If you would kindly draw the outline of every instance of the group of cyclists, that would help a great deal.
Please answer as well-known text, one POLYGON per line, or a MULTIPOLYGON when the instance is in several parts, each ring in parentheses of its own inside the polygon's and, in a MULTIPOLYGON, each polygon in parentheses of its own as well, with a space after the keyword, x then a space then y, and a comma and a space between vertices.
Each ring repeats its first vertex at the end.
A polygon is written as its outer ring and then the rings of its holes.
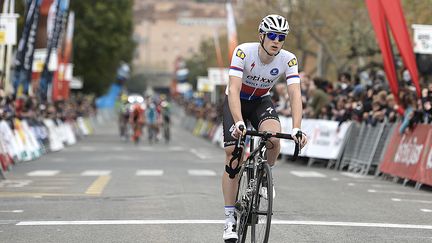
POLYGON ((140 95, 129 95, 123 94, 121 97, 121 102, 119 110, 119 130, 121 138, 125 141, 131 141, 138 145, 146 130, 148 142, 152 144, 164 139, 165 143, 170 142, 170 121, 171 105, 167 99, 166 95, 162 94, 158 96, 146 96, 145 98, 140 95))

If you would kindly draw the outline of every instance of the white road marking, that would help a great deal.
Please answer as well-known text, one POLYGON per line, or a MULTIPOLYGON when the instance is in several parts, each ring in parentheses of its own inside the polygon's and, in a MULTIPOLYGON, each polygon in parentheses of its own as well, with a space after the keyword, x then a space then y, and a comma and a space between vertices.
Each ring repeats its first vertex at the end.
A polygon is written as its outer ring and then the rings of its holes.
POLYGON ((341 175, 342 175, 353 178, 368 178, 370 177, 359 174, 347 172, 342 172, 341 175))
POLYGON ((111 171, 109 170, 87 170, 83 172, 82 171, 81 176, 97 176, 110 175, 111 173, 111 171))
POLYGON ((431 209, 420 209, 422 212, 431 213, 432 211, 431 209))
POLYGON ((64 158, 53 158, 52 160, 55 162, 63 162, 67 160, 64 158))
POLYGON ((296 176, 301 177, 312 177, 323 178, 327 177, 327 176, 321 173, 313 171, 290 171, 290 173, 296 176))
POLYGON ((164 173, 164 171, 162 170, 139 170, 136 172, 136 176, 162 176, 164 173))
POLYGON ((432 201, 423 200, 411 199, 405 199, 395 198, 391 198, 392 201, 399 202, 412 202, 417 203, 432 204, 432 201))
POLYGON ((37 170, 27 173, 28 176, 52 176, 56 175, 61 171, 57 170, 37 170))
MULTIPOLYGON (((72 225, 156 225, 179 224, 223 224, 225 220, 89 220, 85 221, 22 221, 17 223, 16 226, 49 226, 72 225)), ((417 229, 432 230, 432 225, 399 224, 385 223, 354 222, 342 222, 320 221, 303 221, 281 220, 272 220, 272 225, 299 225, 322 226, 358 227, 385 228, 417 229)))
POLYGON ((414 193, 405 192, 399 191, 387 191, 371 189, 368 189, 368 192, 372 193, 389 194, 405 195, 420 196, 428 196, 428 194, 414 193))
POLYGON ((113 150, 116 151, 123 151, 126 149, 123 147, 114 147, 113 150))
POLYGON ((348 183, 348 186, 355 186, 355 183, 348 183))
POLYGON ((1 210, 0 213, 22 213, 25 211, 23 210, 1 210))
POLYGON ((32 183, 34 181, 30 180, 2 180, 4 181, 0 181, 0 188, 18 188, 26 186, 32 183))
POLYGON ((370 186, 373 186, 371 187, 378 188, 383 188, 390 187, 394 187, 394 185, 386 185, 374 184, 370 186))
POLYGON ((211 170, 188 170, 188 174, 192 176, 216 176, 216 172, 215 172, 211 170))
POLYGON ((330 180, 335 181, 339 181, 339 178, 333 178, 330 180))
POLYGON ((204 154, 198 152, 198 151, 194 149, 190 149, 191 154, 192 153, 200 159, 201 159, 203 160, 208 158, 207 156, 203 155, 204 154))

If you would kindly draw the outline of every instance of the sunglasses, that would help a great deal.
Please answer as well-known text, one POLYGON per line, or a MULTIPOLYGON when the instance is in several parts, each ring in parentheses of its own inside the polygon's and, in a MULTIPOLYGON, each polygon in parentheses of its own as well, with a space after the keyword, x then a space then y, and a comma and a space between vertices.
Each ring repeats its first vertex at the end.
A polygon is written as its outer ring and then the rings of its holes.
POLYGON ((277 39, 275 38, 278 38, 278 41, 281 42, 285 40, 286 36, 285 34, 279 34, 271 32, 267 32, 266 35, 269 39, 273 41, 277 39))

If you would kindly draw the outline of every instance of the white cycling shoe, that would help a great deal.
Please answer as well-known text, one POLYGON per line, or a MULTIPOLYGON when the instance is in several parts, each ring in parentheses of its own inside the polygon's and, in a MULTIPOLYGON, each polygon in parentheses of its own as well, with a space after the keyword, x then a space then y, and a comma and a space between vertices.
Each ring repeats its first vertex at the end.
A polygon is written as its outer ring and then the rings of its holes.
POLYGON ((236 224, 231 222, 227 222, 229 223, 225 223, 223 237, 224 240, 227 241, 231 240, 235 242, 238 238, 238 235, 236 229, 236 224))
MULTIPOLYGON (((266 200, 268 200, 267 187, 261 187, 260 190, 260 195, 266 200)), ((274 200, 276 194, 275 192, 274 185, 273 187, 273 194, 272 196, 274 200)))

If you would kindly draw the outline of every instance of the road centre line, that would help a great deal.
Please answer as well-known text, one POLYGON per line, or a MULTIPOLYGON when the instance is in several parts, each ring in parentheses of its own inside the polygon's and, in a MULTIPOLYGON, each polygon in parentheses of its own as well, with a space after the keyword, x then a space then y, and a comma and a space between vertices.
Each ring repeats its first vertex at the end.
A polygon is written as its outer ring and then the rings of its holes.
MULTIPOLYGON (((88 220, 84 221, 22 221, 17 223, 16 226, 49 226, 72 225, 167 225, 174 224, 172 225, 183 224, 223 224, 225 220, 88 220)), ((416 229, 432 230, 432 225, 399 224, 385 223, 352 222, 342 222, 320 221, 303 221, 281 220, 273 220, 272 225, 298 225, 321 226, 329 226, 352 227, 388 228, 416 229)))
POLYGON ((431 213, 432 211, 431 209, 420 209, 421 211, 427 213, 431 213))

